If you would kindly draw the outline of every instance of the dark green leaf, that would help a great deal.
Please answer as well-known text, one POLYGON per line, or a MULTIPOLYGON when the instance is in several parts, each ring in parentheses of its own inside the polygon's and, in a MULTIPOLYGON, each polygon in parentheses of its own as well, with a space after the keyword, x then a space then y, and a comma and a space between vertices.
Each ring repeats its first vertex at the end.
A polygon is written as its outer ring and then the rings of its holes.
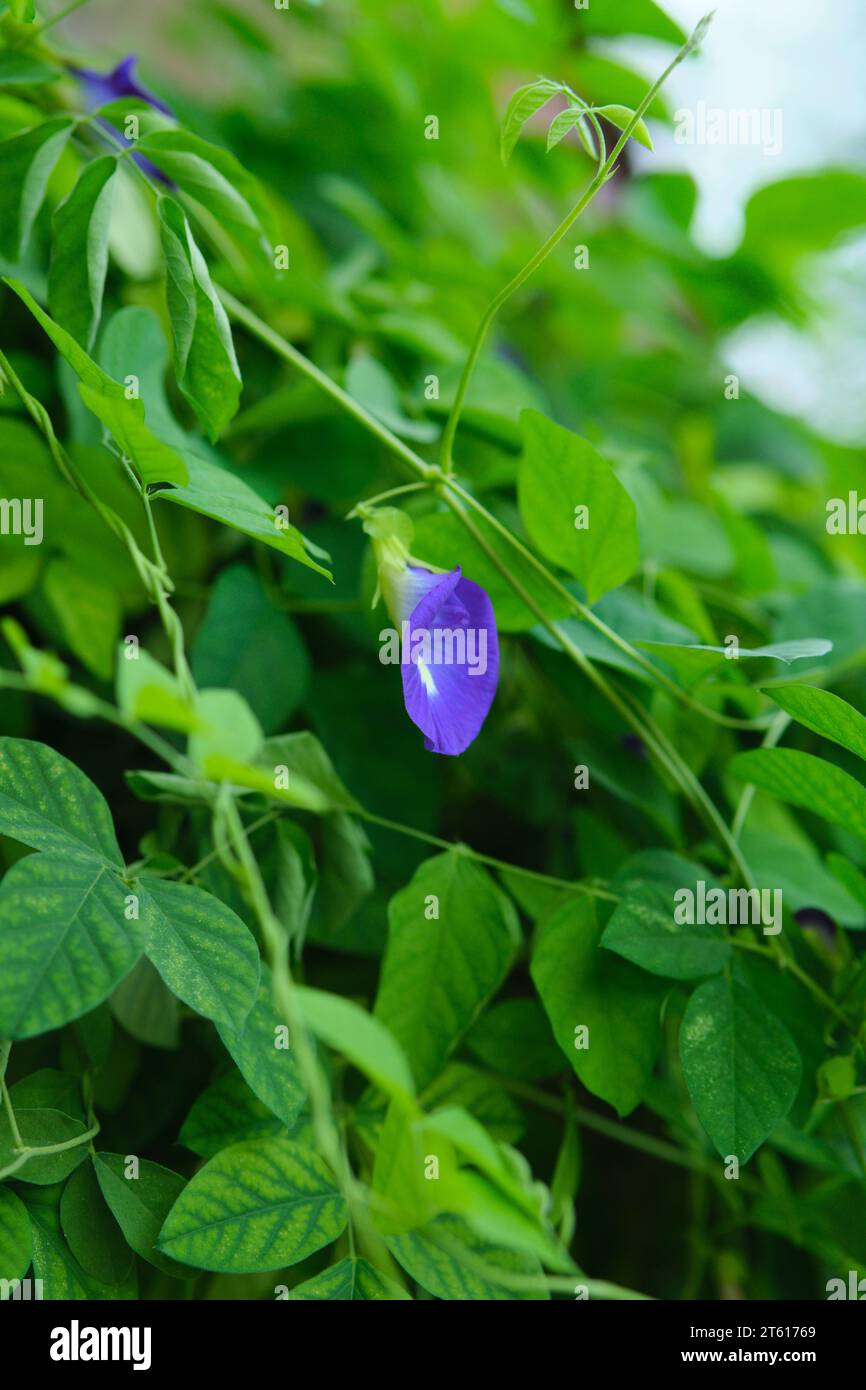
POLYGON ((744 981, 728 974, 702 983, 691 997, 681 1026, 680 1047, 684 1078, 699 1118, 720 1155, 746 1162, 790 1109, 800 1085, 801 1057, 788 1031, 744 981))

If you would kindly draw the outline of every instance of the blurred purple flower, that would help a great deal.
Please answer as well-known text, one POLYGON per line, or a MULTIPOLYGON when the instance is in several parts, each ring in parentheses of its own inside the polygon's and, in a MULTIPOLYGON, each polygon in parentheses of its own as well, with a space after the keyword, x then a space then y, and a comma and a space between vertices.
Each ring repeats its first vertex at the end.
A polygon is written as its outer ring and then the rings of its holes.
POLYGON ((71 72, 84 84, 88 111, 126 96, 131 96, 144 101, 168 116, 173 116, 172 110, 156 96, 141 85, 134 76, 134 69, 137 59, 133 54, 123 59, 110 73, 100 73, 93 69, 72 67, 71 72))
POLYGON ((459 567, 444 575, 412 564, 406 570, 405 596, 414 603, 407 620, 403 621, 401 669, 405 707, 411 719, 425 733, 425 748, 439 754, 460 755, 478 735, 495 696, 499 672, 498 637, 492 603, 483 588, 463 576, 459 567))
MULTIPOLYGON (((84 84, 86 108, 91 111, 124 97, 132 97, 145 102, 169 117, 173 116, 172 110, 154 94, 140 84, 133 73, 137 59, 133 54, 123 59, 110 73, 101 73, 93 69, 72 67, 71 72, 84 84)), ((144 156, 134 155, 134 160, 144 172, 168 187, 175 188, 175 184, 144 156)), ((122 144, 129 147, 132 143, 108 121, 100 120, 100 124, 106 129, 111 131, 122 144)))

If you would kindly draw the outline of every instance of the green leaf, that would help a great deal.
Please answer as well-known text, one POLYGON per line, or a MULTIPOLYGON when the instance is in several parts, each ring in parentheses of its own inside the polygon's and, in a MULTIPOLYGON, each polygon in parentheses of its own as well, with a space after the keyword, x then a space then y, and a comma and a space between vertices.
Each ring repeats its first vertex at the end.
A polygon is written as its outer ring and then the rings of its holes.
POLYGON ((196 766, 215 780, 221 780, 220 768, 210 773, 211 761, 222 757, 240 762, 248 762, 255 758, 263 743, 263 734, 259 724, 244 698, 233 690, 202 690, 195 702, 197 725, 189 740, 189 755, 196 766))
POLYGON ((105 155, 87 164, 73 189, 54 214, 52 248, 48 287, 49 302, 53 318, 89 352, 99 324, 108 262, 108 241, 117 166, 116 156, 105 155))
POLYGON ((111 1011, 133 1038, 147 1046, 173 1050, 179 1046, 181 1030, 180 1006, 178 1000, 165 984, 155 967, 144 955, 115 989, 110 997, 111 1011))
POLYGON ((30 1189, 23 1195, 30 1219, 33 1243, 32 1273, 34 1278, 42 1281, 42 1297, 48 1301, 124 1299, 134 1299, 137 1292, 134 1271, 120 1284, 106 1285, 93 1278, 80 1264, 72 1252, 62 1230, 60 1215, 60 1190, 55 1188, 46 1190, 30 1189))
POLYGON ((325 991, 296 986, 295 993, 301 1013, 308 1028, 326 1045, 344 1056, 388 1095, 412 1094, 414 1090, 413 1080, 403 1052, 385 1026, 352 1001, 325 991))
POLYGON ((404 1050, 419 1089, 437 1075, 452 1049, 502 982, 512 962, 520 933, 513 907, 485 872, 456 850, 428 859, 421 865, 410 883, 393 898, 389 906, 389 934, 374 1014, 387 1027, 404 1050))
POLYGON ((360 906, 376 887, 370 860, 370 843, 362 825, 343 811, 322 817, 319 853, 319 880, 313 905, 311 936, 314 941, 327 942, 339 934, 355 916, 360 906))
POLYGON ((206 1089, 195 1101, 181 1128, 179 1142, 203 1158, 210 1158, 223 1149, 241 1142, 285 1134, 285 1126, 258 1098, 247 1085, 238 1071, 233 1069, 206 1089))
POLYGON ((276 880, 273 901, 275 911, 287 934, 292 950, 298 953, 303 947, 318 881, 318 875, 312 842, 304 829, 287 817, 276 822, 275 833, 276 880))
POLYGON ((133 1255, 104 1199, 92 1163, 87 1162, 78 1167, 64 1187, 59 1210, 61 1226, 72 1254, 87 1273, 104 1285, 120 1284, 129 1276, 133 1261, 133 1255))
MULTIPOLYGON (((16 1107, 16 1121, 24 1145, 34 1148, 66 1143, 78 1139, 86 1133, 85 1125, 79 1120, 57 1110, 48 1108, 30 1109, 16 1107)), ((58 1153, 31 1157, 14 1172, 15 1181, 47 1186, 62 1181, 87 1157, 87 1142, 81 1142, 58 1153)), ((8 1114, 4 1108, 0 1116, 0 1170, 9 1166, 21 1156, 16 1152, 16 1142, 10 1126, 8 1114)))
POLYGON ((273 1270, 299 1262, 337 1238, 345 1227, 349 1211, 322 1158, 287 1139, 272 1138, 230 1146, 211 1159, 196 1173, 173 1206, 160 1232, 159 1247, 163 1253, 197 1268, 239 1273, 273 1270))
POLYGON ((581 140, 591 157, 596 158, 597 154, 593 141, 593 136, 587 128, 580 107, 569 107, 555 116, 548 129, 547 142, 546 148, 548 152, 564 139, 574 127, 578 129, 581 140))
POLYGON ((309 682, 310 664, 305 645, 294 623, 269 600, 259 578, 248 567, 234 564, 221 572, 214 586, 205 617, 192 646, 192 669, 199 687, 231 687, 247 701, 267 735, 284 728, 302 700, 309 682))
POLYGON ((86 859, 99 858, 120 867, 123 863, 108 805, 96 787, 75 765, 46 745, 21 739, 1 738, 0 743, 0 832, 37 850, 56 850, 64 854, 86 859))
POLYGON ((18 296, 37 320, 79 379, 79 391, 84 402, 114 438, 122 453, 131 460, 144 484, 170 483, 183 485, 187 482, 187 468, 177 452, 156 437, 145 422, 145 408, 140 399, 128 398, 124 387, 106 374, 89 356, 68 332, 44 313, 24 286, 15 280, 6 278, 5 282, 18 296))
POLYGON ((102 863, 93 859, 87 861, 53 851, 21 859, 9 870, 0 886, 0 1037, 24 1038, 53 1029, 89 1011, 105 998, 141 955, 143 935, 138 921, 127 919, 126 899, 130 889, 102 863))
POLYGON ((531 541, 545 558, 561 566, 583 583, 590 604, 631 577, 638 564, 639 553, 635 506, 613 471, 588 442, 529 409, 520 415, 525 441, 518 472, 518 496, 522 520, 531 541))
POLYGON ((280 515, 234 472, 187 450, 183 457, 185 476, 178 486, 162 490, 155 495, 158 500, 169 501, 209 517, 273 548, 331 580, 331 572, 308 554, 303 536, 280 515))
POLYGON ((524 125, 551 97, 562 91, 561 84, 540 77, 534 82, 526 85, 514 92, 507 106, 501 129, 501 155, 503 163, 507 163, 524 125))
POLYGON ((32 1246, 31 1229, 26 1207, 9 1187, 2 1186, 0 1190, 0 1279, 9 1281, 22 1278, 30 1265, 32 1246))
POLYGON ((240 918, 219 899, 194 886, 143 875, 138 884, 141 894, 142 927, 146 935, 146 953, 172 992, 202 1016, 240 1030, 256 998, 259 984, 259 952, 254 938, 240 918))
POLYGON ((186 1189, 186 1180, 179 1174, 148 1160, 100 1151, 93 1159, 95 1173, 103 1196, 130 1247, 143 1259, 162 1272, 185 1278, 189 1273, 157 1250, 157 1239, 165 1218, 186 1189), (137 1165, 137 1176, 132 1176, 133 1162, 137 1165))
POLYGON ((305 1102, 305 1092, 300 1082, 287 1040, 287 1028, 275 1011, 271 998, 271 977, 267 967, 262 965, 262 975, 257 998, 242 1028, 238 1030, 228 1025, 216 1025, 223 1043, 253 1092, 288 1128, 292 1128, 305 1102))
POLYGON ((141 648, 134 649, 124 646, 118 655, 116 684, 118 705, 124 714, 139 721, 184 732, 192 732, 200 727, 201 720, 194 707, 185 697, 178 678, 141 648))
POLYGON ((515 1079, 531 1081, 555 1074, 562 1070, 562 1055, 543 1010, 535 999, 512 999, 496 1004, 484 1012, 466 1036, 466 1046, 491 1069, 515 1079))
POLYGON ((845 700, 824 689, 803 684, 792 684, 768 689, 764 691, 784 710, 805 727, 847 749, 862 759, 866 759, 866 718, 845 700))
POLYGON ((808 810, 832 823, 841 825, 866 839, 866 792, 861 784, 840 768, 815 756, 792 749, 759 748, 735 755, 729 765, 730 771, 738 780, 755 785, 784 801, 808 810))
POLYGON ((828 869, 824 866, 819 856, 808 841, 750 830, 747 825, 741 836, 741 847, 756 883, 771 884, 780 890, 786 909, 793 914, 804 908, 819 907, 845 927, 859 928, 865 925, 864 902, 855 891, 856 885, 845 882, 845 874, 837 875, 830 861, 835 857, 828 855, 828 869))
POLYGON ((453 1301, 543 1300, 549 1298, 542 1282, 542 1270, 537 1258, 494 1245, 475 1234, 457 1217, 439 1216, 422 1229, 405 1235, 388 1238, 386 1242, 394 1257, 419 1285, 437 1298, 453 1301), (497 1274, 525 1279, 536 1277, 539 1283, 535 1289, 511 1289, 505 1284, 496 1282, 497 1274))
POLYGON ((432 1135, 431 1146, 444 1139, 471 1168, 461 1167, 455 1181, 459 1205, 448 1204, 452 1211, 459 1211, 474 1231, 492 1241, 536 1255, 553 1269, 572 1270, 572 1261, 555 1240, 546 1218, 550 1195, 542 1183, 533 1183, 528 1164, 518 1151, 496 1143, 475 1117, 461 1107, 449 1106, 428 1115, 425 1124, 425 1139, 432 1135))
POLYGON ((114 670, 114 658, 122 620, 122 603, 119 593, 87 572, 79 563, 61 557, 50 560, 43 577, 43 591, 59 622, 63 635, 71 650, 96 677, 109 681, 114 670))
POLYGON ((677 923, 675 916, 675 904, 670 894, 659 888, 647 885, 632 892, 617 905, 601 937, 601 945, 652 973, 668 978, 685 980, 720 972, 730 958, 731 948, 720 925, 707 923, 677 923))
POLYGON ((569 900, 551 916, 532 957, 531 974, 559 1045, 587 1089, 613 1106, 622 1117, 630 1113, 641 1100, 656 1057, 659 1037, 659 1017, 663 987, 634 966, 598 949, 602 929, 596 924, 591 900, 569 900))
POLYGON ((293 783, 298 783, 316 792, 318 804, 312 809, 324 811, 359 811, 360 805, 339 777, 328 754, 317 737, 307 730, 268 739, 263 746, 258 760, 261 766, 275 769, 281 767, 288 769, 290 790, 293 783))
MULTIPOLYGON (((525 631, 538 625, 538 614, 521 599, 475 539, 469 535, 459 518, 450 512, 432 512, 415 520, 415 537, 411 551, 418 559, 438 568, 450 569, 459 564, 466 577, 478 584, 488 593, 494 606, 499 631, 525 631)), ((482 517, 473 515, 473 521, 485 542, 547 616, 562 619, 572 610, 571 601, 558 596, 532 566, 500 537, 494 527, 482 517)))
POLYGON ((334 1301, 398 1301, 411 1300, 405 1289, 385 1275, 362 1257, 346 1257, 314 1277, 295 1286, 289 1293, 289 1301, 329 1300, 334 1301))
POLYGON ((175 372, 179 388, 191 405, 212 440, 217 438, 236 412, 241 390, 241 379, 228 318, 212 284, 206 262, 194 239, 183 210, 171 197, 162 196, 158 202, 161 238, 166 261, 168 306, 173 336, 175 372))
POLYGON ((83 1122, 85 1115, 78 1078, 69 1073, 50 1068, 42 1068, 26 1076, 10 1087, 10 1094, 15 1109, 23 1108, 37 1110, 54 1109, 83 1122))
POLYGON ((790 1109, 800 1085, 801 1063, 799 1052, 787 1028, 773 1015, 745 982, 727 974, 702 983, 690 998, 681 1026, 680 1051, 685 1081, 697 1115, 720 1155, 746 1162, 790 1109))
MULTIPOLYGON (((642 642, 638 644, 659 652, 662 657, 668 652, 704 652, 716 654, 729 660, 752 659, 776 659, 787 665, 797 660, 818 658, 831 651, 833 644, 825 639, 800 639, 770 644, 752 649, 739 646, 735 648, 714 645, 691 643, 687 644, 654 642, 642 642), (736 654, 734 658, 730 654, 732 649, 736 654)), ((711 669, 712 663, 707 663, 707 669, 711 669)))
POLYGON ((262 253, 269 251, 262 224, 268 220, 268 209, 257 181, 233 154, 184 129, 163 129, 146 133, 137 143, 137 150, 155 164, 177 185, 211 212, 219 222, 262 253))
POLYGON ((43 201, 48 182, 74 128, 74 120, 65 116, 58 116, 0 143, 0 255, 14 263, 20 259, 26 247, 32 227, 43 201))
POLYGON ((17 86, 34 86, 55 81, 62 75, 59 69, 26 52, 9 48, 0 52, 0 87, 17 86))
POLYGON ((399 390, 394 380, 383 364, 369 354, 364 353, 354 356, 347 367, 345 377, 345 388, 352 397, 364 406, 394 433, 401 437, 429 444, 438 437, 438 428, 429 421, 410 419, 402 410, 399 390))
MULTIPOLYGON (((595 108, 597 113, 604 117, 619 129, 624 130, 632 119, 635 113, 628 107, 614 104, 595 108)), ((631 133, 633 138, 648 149, 653 151, 653 143, 648 129, 644 120, 640 118, 631 133)))

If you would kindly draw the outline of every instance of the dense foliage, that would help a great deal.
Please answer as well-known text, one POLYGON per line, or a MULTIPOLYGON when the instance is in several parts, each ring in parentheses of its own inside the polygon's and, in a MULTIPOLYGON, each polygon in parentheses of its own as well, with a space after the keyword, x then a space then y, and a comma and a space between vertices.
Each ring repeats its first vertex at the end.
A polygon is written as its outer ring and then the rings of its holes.
POLYGON ((88 51, 25 0, 13 0, 0 19, 0 520, 0 863, 0 1279, 36 1278, 46 1298, 544 1299, 551 1297, 825 1297, 829 1281, 866 1273, 866 866, 864 560, 855 487, 863 459, 763 405, 725 364, 726 335, 760 314, 807 322, 806 264, 866 218, 866 179, 840 169, 768 184, 750 199, 738 249, 712 260, 689 237, 697 193, 686 174, 634 172, 632 150, 672 115, 664 93, 612 60, 603 40, 624 33, 656 39, 666 62, 688 62, 713 31, 688 37, 650 0, 355 3, 185 6, 164 37, 187 56, 187 83, 121 63, 123 18, 114 15, 113 56, 88 51), (431 735, 437 671, 394 671, 379 655, 403 583, 437 584, 459 566, 447 600, 480 618, 499 663, 469 718, 458 678, 431 735), (203 52, 225 91, 195 83, 203 52))

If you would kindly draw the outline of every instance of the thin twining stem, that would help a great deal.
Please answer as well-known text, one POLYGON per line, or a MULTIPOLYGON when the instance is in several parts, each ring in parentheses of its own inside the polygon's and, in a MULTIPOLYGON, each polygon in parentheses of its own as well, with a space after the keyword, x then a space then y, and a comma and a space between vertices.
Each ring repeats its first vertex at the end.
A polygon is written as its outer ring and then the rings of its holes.
POLYGON ((600 166, 577 202, 543 244, 509 282, 498 292, 482 315, 461 375, 443 435, 440 458, 441 467, 447 476, 453 469, 453 445, 463 405, 472 375, 492 322, 501 308, 547 258, 560 242, 613 173, 617 158, 655 97, 670 75, 701 39, 709 21, 708 15, 698 26, 667 67, 646 93, 608 156, 600 166))
POLYGON ((602 675, 562 628, 550 619, 538 603, 509 571, 457 499, 446 492, 445 501, 460 518, 475 541, 539 620, 583 673, 597 688, 645 744, 660 766, 672 777, 728 850, 735 866, 748 883, 750 877, 748 868, 726 825, 699 781, 675 753, 671 746, 645 713, 638 714, 631 704, 602 675))

